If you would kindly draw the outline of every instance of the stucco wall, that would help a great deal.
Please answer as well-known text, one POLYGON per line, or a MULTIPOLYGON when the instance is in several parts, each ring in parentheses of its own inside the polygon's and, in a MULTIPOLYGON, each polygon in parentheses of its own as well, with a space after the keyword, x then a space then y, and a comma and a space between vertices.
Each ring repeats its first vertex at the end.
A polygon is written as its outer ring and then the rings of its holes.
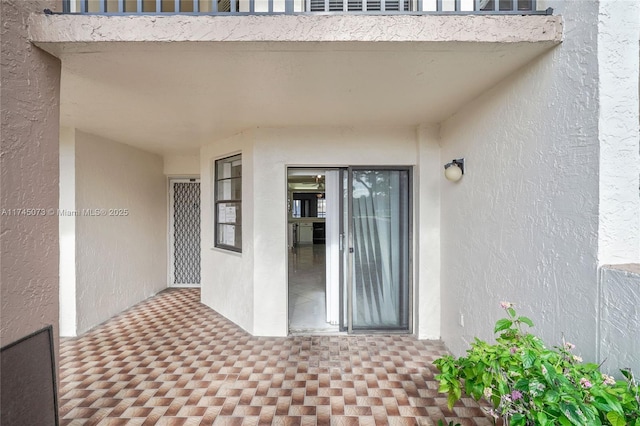
POLYGON ((439 125, 423 125, 418 128, 417 135, 418 139, 417 160, 418 166, 415 172, 414 182, 416 182, 415 212, 414 227, 417 231, 416 236, 416 248, 417 252, 415 264, 416 270, 416 285, 415 295, 417 302, 416 322, 417 328, 417 336, 422 339, 441 339, 441 253, 440 249, 441 233, 441 184, 443 173, 439 133, 440 129, 439 125))
POLYGON ((58 332, 58 222, 56 214, 48 214, 49 209, 58 209, 58 147, 60 62, 29 44, 25 25, 29 13, 49 7, 55 9, 57 2, 40 1, 4 0, 0 2, 1 30, 1 99, 0 204, 2 209, 37 209, 37 216, 29 216, 15 211, 0 216, 1 251, 0 298, 0 345, 5 345, 46 325, 53 324, 55 337, 58 332))
POLYGON ((76 131, 75 143, 76 163, 76 209, 104 209, 100 216, 79 215, 76 219, 76 266, 77 329, 79 334, 99 324, 114 315, 167 287, 166 267, 167 245, 167 190, 162 157, 122 144, 78 131, 76 131), (111 214, 113 209, 127 209, 123 212, 111 214))
POLYGON ((287 275, 286 166, 402 165, 415 165, 417 160, 417 141, 415 129, 411 128, 321 129, 284 129, 256 129, 255 146, 254 181, 255 206, 270 205, 270 209, 260 209, 260 214, 254 214, 254 232, 261 237, 255 241, 254 262, 256 334, 265 335, 287 335, 287 275))
POLYGON ((252 308, 254 303, 253 256, 253 158, 252 132, 249 131, 220 141, 201 149, 201 242, 202 247, 201 258, 201 301, 214 309, 249 332, 254 334, 254 313, 252 308), (242 225, 243 243, 242 254, 215 248, 213 227, 214 223, 213 174, 215 170, 215 160, 242 153, 242 225))
POLYGON ((562 32, 561 18, 551 15, 525 16, 494 16, 488 15, 464 16, 412 15, 362 15, 329 14, 325 15, 293 15, 203 16, 173 15, 156 16, 132 15, 108 16, 92 15, 43 17, 38 15, 32 17, 31 37, 38 45, 53 42, 138 42, 142 41, 179 42, 193 41, 200 42, 240 42, 245 41, 276 42, 376 41, 456 41, 513 43, 522 42, 556 42, 562 32))
POLYGON ((76 216, 63 214, 65 212, 76 212, 76 189, 75 180, 76 176, 75 163, 75 139, 76 133, 74 128, 62 127, 60 131, 60 161, 59 210, 62 214, 59 214, 60 268, 59 300, 60 306, 60 336, 77 336, 76 287, 76 216))
MULTIPOLYGON (((288 166, 325 166, 330 167, 354 165, 417 165, 418 138, 414 127, 396 128, 317 128, 255 129, 238 137, 213 144, 202 151, 203 225, 203 301, 256 335, 284 335, 288 334, 287 317, 287 262, 286 171, 288 166), (239 151, 243 152, 243 253, 240 255, 211 248, 212 230, 210 171, 214 158, 239 151)), ((437 282, 421 277, 425 285, 437 286, 437 282)), ((430 325, 432 335, 438 334, 437 323, 430 325)), ((418 182, 418 169, 414 168, 414 182, 418 182)), ((437 244, 432 244, 433 252, 438 250, 437 244)), ((424 195, 426 200, 430 200, 428 192, 424 195)), ((419 252, 414 248, 414 257, 419 252)), ((423 294, 430 295, 426 289, 423 294)))
POLYGON ((618 377, 622 377, 619 370, 623 368, 631 368, 636 376, 640 373, 640 265, 636 264, 627 264, 602 267, 601 274, 602 295, 601 304, 599 347, 599 361, 603 363, 603 370, 618 377))
MULTIPOLYGON (((562 336, 575 344, 585 360, 596 361, 597 355, 598 282, 597 275, 599 248, 610 235, 614 239, 620 224, 603 203, 600 169, 600 117, 598 71, 598 38, 599 6, 595 1, 555 2, 551 4, 565 20, 565 39, 561 45, 538 59, 482 96, 442 125, 442 161, 466 157, 465 175, 458 184, 442 183, 442 337, 455 354, 462 354, 474 336, 491 339, 494 322, 504 314, 497 306, 502 299, 516 303, 519 312, 531 317, 536 325, 535 331, 550 344, 560 343, 562 336), (613 233, 603 234, 602 214, 611 222, 613 233)), ((637 138, 636 155, 628 155, 628 166, 616 161, 624 183, 618 188, 627 201, 630 190, 635 194, 636 202, 629 201, 637 216, 637 138), (636 175, 629 181, 628 173, 636 175)), ((627 229, 630 235, 616 243, 624 244, 637 238, 637 226, 633 222, 627 229)), ((623 78, 621 94, 629 89, 623 78)), ((629 255, 635 256, 636 246, 629 255)))
POLYGON ((640 174, 640 162, 638 156, 639 131, 638 124, 638 85, 640 22, 640 2, 621 0, 600 1, 598 41, 598 65, 600 164, 599 171, 600 177, 599 256, 600 264, 638 262, 640 258, 640 200, 637 191, 628 191, 632 187, 638 188, 638 178, 640 174))
MULTIPOLYGON (((503 300, 515 303, 519 312, 532 318, 538 332, 551 344, 560 342, 563 334, 583 352, 587 347, 586 359, 594 360, 597 294, 598 164, 596 59, 588 46, 569 37, 561 47, 539 59, 483 96, 442 125, 442 161, 465 157, 465 176, 456 184, 442 180, 442 336, 449 349, 458 355, 464 353, 474 336, 490 340, 495 321, 503 315, 498 304, 503 300)), ((591 36, 585 27, 583 37, 591 36)))
POLYGON ((164 156, 164 171, 165 175, 170 176, 182 177, 187 176, 198 176, 200 173, 200 162, 199 155, 180 155, 168 154, 164 156))

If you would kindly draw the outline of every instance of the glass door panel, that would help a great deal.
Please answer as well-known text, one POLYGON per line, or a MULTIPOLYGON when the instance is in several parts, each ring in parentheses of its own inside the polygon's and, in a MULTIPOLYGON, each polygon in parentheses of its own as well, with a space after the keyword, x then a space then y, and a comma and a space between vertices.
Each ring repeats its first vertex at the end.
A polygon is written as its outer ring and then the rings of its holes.
POLYGON ((409 258, 409 237, 410 213, 409 184, 410 178, 408 169, 367 169, 351 168, 348 188, 350 192, 349 209, 350 257, 349 261, 350 279, 348 295, 348 303, 349 331, 368 330, 409 330, 409 291, 410 287, 409 258))

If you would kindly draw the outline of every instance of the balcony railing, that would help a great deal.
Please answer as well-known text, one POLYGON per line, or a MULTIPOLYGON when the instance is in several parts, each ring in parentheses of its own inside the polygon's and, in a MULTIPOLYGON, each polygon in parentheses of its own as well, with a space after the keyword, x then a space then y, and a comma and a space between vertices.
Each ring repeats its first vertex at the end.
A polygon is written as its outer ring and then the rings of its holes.
POLYGON ((96 14, 152 14, 156 15, 185 14, 211 15, 262 14, 283 14, 328 13, 343 14, 347 13, 368 14, 514 14, 522 15, 541 14, 550 14, 552 9, 538 10, 536 0, 63 0, 63 13, 96 14))

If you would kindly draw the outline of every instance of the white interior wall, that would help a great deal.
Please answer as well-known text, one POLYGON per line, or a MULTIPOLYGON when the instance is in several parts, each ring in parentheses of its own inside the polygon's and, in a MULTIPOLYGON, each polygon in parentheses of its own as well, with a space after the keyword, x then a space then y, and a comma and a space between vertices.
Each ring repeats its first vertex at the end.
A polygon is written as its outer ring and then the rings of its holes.
POLYGON ((504 314, 497 305, 504 300, 514 302, 519 312, 532 318, 536 326, 535 331, 551 344, 559 343, 563 335, 575 344, 586 360, 596 360, 598 214, 598 65, 593 43, 597 36, 598 3, 586 2, 554 2, 555 11, 565 18, 565 39, 563 44, 538 59, 476 100, 442 125, 442 155, 444 160, 465 157, 465 175, 459 183, 444 182, 442 188, 442 332, 444 341, 455 354, 462 355, 475 335, 490 340, 495 321, 504 314))
MULTIPOLYGON (((356 165, 417 165, 417 137, 415 128, 398 128, 370 128, 364 129, 342 128, 260 128, 210 145, 201 151, 203 240, 202 301, 255 335, 283 336, 288 334, 287 317, 287 196, 286 175, 287 167, 311 166, 328 167, 356 165), (241 151, 243 156, 243 252, 240 254, 213 248, 211 174, 213 161, 241 151)), ((431 335, 439 334, 431 323, 431 335)), ((429 285, 438 285, 435 281, 428 281, 429 285)), ((423 294, 435 294, 426 290, 423 294)), ((431 252, 438 251, 436 245, 431 252)), ((415 167, 414 176, 419 172, 415 167)), ((439 168, 434 173, 440 174, 439 168)))
POLYGON ((60 256, 60 282, 59 286, 60 320, 60 336, 77 336, 76 323, 76 269, 75 244, 76 238, 75 227, 76 217, 72 214, 76 212, 75 193, 75 128, 60 128, 60 189, 58 214, 59 220, 60 256))
POLYGON ((76 217, 76 264, 77 332, 83 333, 114 315, 165 288, 167 284, 166 271, 166 239, 167 231, 166 200, 167 194, 162 157, 122 144, 78 131, 76 131, 76 209, 102 209, 107 212, 97 216, 80 215, 76 217), (119 215, 109 215, 115 210, 126 209, 126 213, 120 211, 119 215))

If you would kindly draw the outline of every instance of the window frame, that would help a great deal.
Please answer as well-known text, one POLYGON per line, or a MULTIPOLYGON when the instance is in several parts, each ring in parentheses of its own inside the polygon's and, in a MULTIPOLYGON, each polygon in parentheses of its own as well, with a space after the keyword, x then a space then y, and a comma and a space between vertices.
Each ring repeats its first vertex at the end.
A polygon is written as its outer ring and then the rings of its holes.
POLYGON ((326 198, 322 197, 324 198, 318 198, 316 201, 316 205, 317 213, 316 217, 319 218, 326 219, 326 198))
POLYGON ((225 250, 242 253, 242 157, 242 153, 232 155, 214 160, 213 178, 214 194, 214 247, 225 250), (227 181, 231 182, 235 180, 240 183, 239 188, 239 198, 230 195, 231 198, 219 198, 223 196, 220 192, 219 187, 221 182, 227 181), (233 221, 220 221, 220 205, 235 204, 235 216, 233 221), (229 176, 220 177, 220 168, 227 164, 232 164, 240 160, 240 174, 234 177, 232 169, 229 176), (225 243, 220 234, 220 226, 234 226, 234 244, 225 243), (238 239, 237 234, 238 229, 240 232, 240 238, 238 239))

